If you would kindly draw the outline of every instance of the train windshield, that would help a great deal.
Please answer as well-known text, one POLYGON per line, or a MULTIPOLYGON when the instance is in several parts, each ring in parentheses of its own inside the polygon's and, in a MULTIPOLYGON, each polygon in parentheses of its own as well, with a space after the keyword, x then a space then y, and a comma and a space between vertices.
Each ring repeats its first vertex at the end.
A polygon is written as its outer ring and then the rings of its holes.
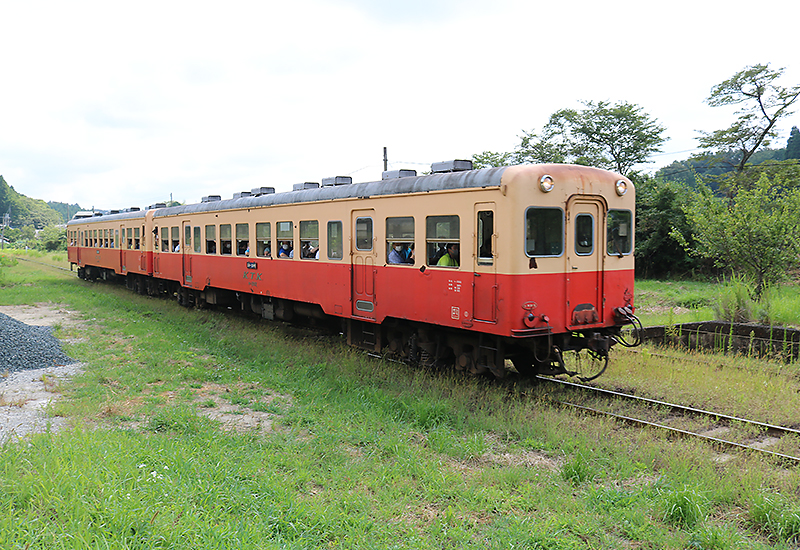
POLYGON ((526 212, 526 253, 529 257, 536 256, 560 256, 563 251, 563 211, 559 208, 545 208, 529 207, 526 212))
POLYGON ((610 255, 626 255, 631 253, 632 245, 632 213, 628 210, 609 210, 607 220, 607 253, 610 255))

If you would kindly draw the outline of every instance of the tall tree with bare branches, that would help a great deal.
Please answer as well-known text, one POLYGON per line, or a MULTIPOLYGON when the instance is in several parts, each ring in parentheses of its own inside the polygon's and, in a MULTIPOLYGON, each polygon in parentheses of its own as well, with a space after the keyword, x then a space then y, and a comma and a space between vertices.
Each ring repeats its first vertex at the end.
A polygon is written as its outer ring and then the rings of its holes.
POLYGON ((742 172, 751 156, 761 147, 766 147, 777 134, 776 123, 793 113, 791 107, 800 96, 800 86, 784 87, 777 83, 785 69, 770 70, 769 64, 758 64, 746 67, 721 83, 714 86, 706 102, 711 106, 740 105, 737 118, 728 128, 711 132, 702 132, 702 137, 698 138, 704 151, 710 154, 731 151, 736 151, 738 158, 735 168, 737 172, 742 172))

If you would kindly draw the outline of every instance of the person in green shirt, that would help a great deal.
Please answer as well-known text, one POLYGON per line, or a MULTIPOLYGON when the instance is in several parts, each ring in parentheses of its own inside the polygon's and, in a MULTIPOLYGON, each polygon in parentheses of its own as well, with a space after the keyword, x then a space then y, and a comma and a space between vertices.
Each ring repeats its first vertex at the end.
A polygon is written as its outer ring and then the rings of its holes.
POLYGON ((446 253, 441 257, 437 263, 437 266, 459 267, 459 243, 449 243, 446 247, 446 253))

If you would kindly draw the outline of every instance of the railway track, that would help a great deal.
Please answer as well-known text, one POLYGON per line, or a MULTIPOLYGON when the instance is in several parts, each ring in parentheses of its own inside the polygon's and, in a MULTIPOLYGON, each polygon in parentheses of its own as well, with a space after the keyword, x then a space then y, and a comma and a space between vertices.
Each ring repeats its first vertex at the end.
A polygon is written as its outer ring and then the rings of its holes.
POLYGON ((74 271, 71 269, 62 267, 47 263, 34 260, 28 258, 24 258, 19 256, 14 256, 16 259, 52 268, 64 271, 70 272, 74 271))
POLYGON ((697 431, 674 426, 667 423, 638 418, 629 415, 562 400, 551 398, 553 402, 593 414, 607 416, 631 424, 658 428, 680 436, 699 438, 708 441, 717 447, 757 452, 789 465, 800 465, 800 457, 771 451, 765 447, 775 446, 782 438, 793 435, 800 438, 800 430, 751 420, 706 410, 676 404, 552 378, 537 376, 537 380, 613 399, 635 403, 650 408, 657 408, 669 413, 670 418, 699 418, 713 421, 714 428, 697 431), (721 437, 743 429, 748 435, 744 436, 745 441, 734 441, 721 437), (752 433, 759 434, 753 437, 752 433))

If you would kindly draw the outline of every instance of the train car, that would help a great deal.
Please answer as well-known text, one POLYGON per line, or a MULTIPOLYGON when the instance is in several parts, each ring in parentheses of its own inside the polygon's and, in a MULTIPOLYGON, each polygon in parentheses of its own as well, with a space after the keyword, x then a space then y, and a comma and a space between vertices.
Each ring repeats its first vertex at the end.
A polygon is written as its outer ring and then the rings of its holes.
POLYGON ((577 165, 525 165, 473 170, 468 160, 434 164, 431 175, 417 176, 412 170, 385 174, 381 181, 352 184, 347 177, 324 180, 322 186, 303 184, 283 194, 266 187, 225 200, 206 196, 201 203, 167 208, 157 205, 142 211, 97 216, 69 221, 69 258, 84 279, 124 277, 129 287, 147 294, 176 296, 183 305, 236 304, 267 319, 336 321, 346 330, 348 343, 421 365, 449 365, 473 373, 490 372, 501 377, 508 371, 507 360, 522 374, 577 374, 587 380, 600 374, 607 366, 609 349, 616 343, 633 346, 622 337, 621 327, 634 323, 634 240, 635 188, 628 179, 608 171, 577 165), (564 360, 565 352, 584 353, 588 360, 580 370, 564 360))

